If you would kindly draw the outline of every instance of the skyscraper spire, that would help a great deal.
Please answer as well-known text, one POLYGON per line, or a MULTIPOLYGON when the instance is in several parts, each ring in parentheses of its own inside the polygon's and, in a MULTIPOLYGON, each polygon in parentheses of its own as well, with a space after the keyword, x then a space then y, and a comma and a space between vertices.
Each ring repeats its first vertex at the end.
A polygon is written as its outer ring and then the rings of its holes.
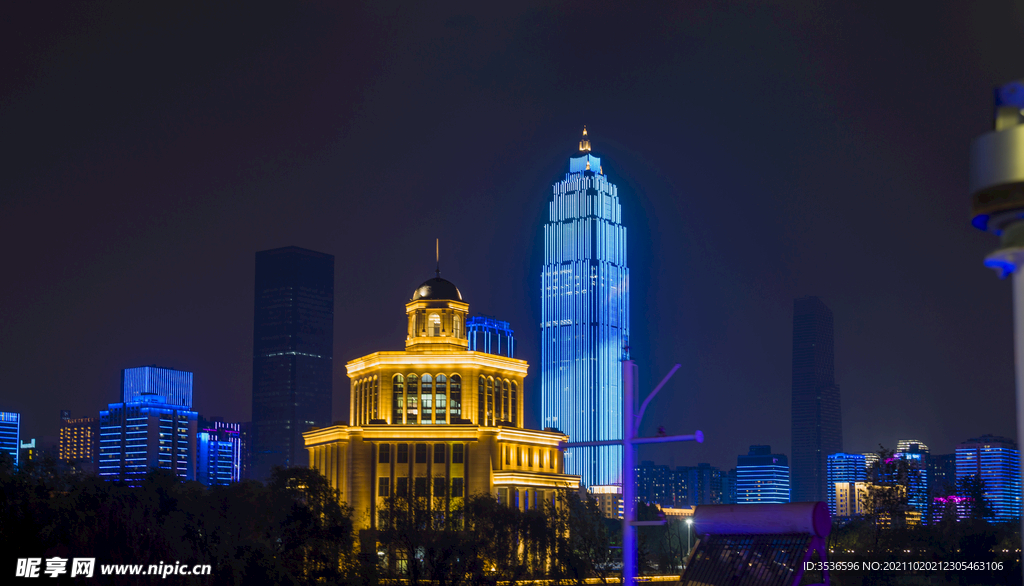
POLYGON ((590 152, 591 150, 590 142, 588 138, 588 134, 585 126, 584 126, 582 139, 579 145, 579 150, 582 152, 590 152))

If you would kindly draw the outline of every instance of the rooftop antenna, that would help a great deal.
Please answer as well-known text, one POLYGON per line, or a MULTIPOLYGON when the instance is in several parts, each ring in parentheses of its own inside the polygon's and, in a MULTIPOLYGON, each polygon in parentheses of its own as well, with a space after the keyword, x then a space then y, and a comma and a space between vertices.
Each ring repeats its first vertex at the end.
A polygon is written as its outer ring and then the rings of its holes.
POLYGON ((582 152, 590 152, 591 148, 586 127, 584 125, 583 131, 583 135, 579 145, 579 150, 582 152))
POLYGON ((437 266, 436 267, 436 277, 440 279, 439 258, 439 238, 437 238, 435 245, 435 253, 437 266))

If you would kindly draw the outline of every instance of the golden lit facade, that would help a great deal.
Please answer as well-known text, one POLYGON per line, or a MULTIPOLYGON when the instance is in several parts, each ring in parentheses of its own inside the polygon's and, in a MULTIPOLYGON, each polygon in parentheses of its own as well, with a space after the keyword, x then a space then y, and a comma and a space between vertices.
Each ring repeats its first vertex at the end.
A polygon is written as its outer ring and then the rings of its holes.
POLYGON ((85 463, 95 463, 99 450, 99 420, 95 418, 80 418, 72 419, 68 418, 61 421, 58 443, 60 461, 73 461, 85 463))
POLYGON ((434 504, 440 496, 447 505, 468 495, 486 493, 520 509, 532 509, 554 499, 556 490, 579 487, 579 477, 564 475, 560 446, 568 438, 560 432, 523 429, 523 382, 529 368, 526 361, 469 350, 465 327, 468 308, 456 286, 438 276, 418 287, 406 308, 408 326, 405 351, 377 352, 348 362, 347 371, 351 384, 350 425, 336 425, 304 433, 311 467, 318 469, 341 494, 341 499, 354 507, 357 529, 377 528, 378 515, 394 497, 427 497, 434 504))

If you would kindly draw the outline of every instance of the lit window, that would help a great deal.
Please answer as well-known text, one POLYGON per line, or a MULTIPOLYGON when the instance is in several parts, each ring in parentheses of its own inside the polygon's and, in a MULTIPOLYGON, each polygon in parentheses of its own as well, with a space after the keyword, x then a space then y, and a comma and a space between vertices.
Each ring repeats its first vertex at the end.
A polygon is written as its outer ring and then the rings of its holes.
POLYGON ((439 314, 434 313, 429 316, 429 325, 430 331, 429 335, 435 337, 440 336, 441 328, 441 322, 439 314))

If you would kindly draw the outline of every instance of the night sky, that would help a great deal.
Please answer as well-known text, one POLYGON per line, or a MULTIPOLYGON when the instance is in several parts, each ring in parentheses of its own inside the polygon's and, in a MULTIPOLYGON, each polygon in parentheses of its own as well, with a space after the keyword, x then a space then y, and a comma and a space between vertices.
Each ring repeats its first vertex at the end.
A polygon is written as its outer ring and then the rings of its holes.
POLYGON ((336 255, 334 420, 348 419, 346 362, 373 351, 404 348, 404 305, 417 285, 434 274, 434 238, 440 238, 442 276, 458 284, 472 311, 511 321, 521 357, 529 361, 527 423, 538 426, 541 234, 551 183, 563 177, 585 124, 608 177, 618 186, 628 233, 632 304, 631 347, 648 390, 678 361, 683 367, 647 412, 642 433, 705 431, 707 443, 641 448, 640 457, 678 466, 706 462, 729 469, 751 444, 763 443, 789 455, 792 310, 794 297, 818 294, 835 314, 837 382, 841 385, 845 449, 861 453, 913 437, 946 454, 961 440, 986 433, 1015 437, 1010 286, 981 264, 998 240, 968 225, 968 143, 991 128, 992 87, 1024 76, 1024 5, 1003 2, 757 3, 542 3, 487 13, 476 2, 442 12, 430 3, 265 6, 181 7, 72 3, 12 17, 1 36, 0 131, 4 143, 0 189, 0 409, 23 413, 23 437, 55 436, 60 408, 87 417, 119 398, 120 369, 152 363, 195 372, 195 406, 201 415, 250 419, 254 258, 255 251, 296 245, 336 255))

